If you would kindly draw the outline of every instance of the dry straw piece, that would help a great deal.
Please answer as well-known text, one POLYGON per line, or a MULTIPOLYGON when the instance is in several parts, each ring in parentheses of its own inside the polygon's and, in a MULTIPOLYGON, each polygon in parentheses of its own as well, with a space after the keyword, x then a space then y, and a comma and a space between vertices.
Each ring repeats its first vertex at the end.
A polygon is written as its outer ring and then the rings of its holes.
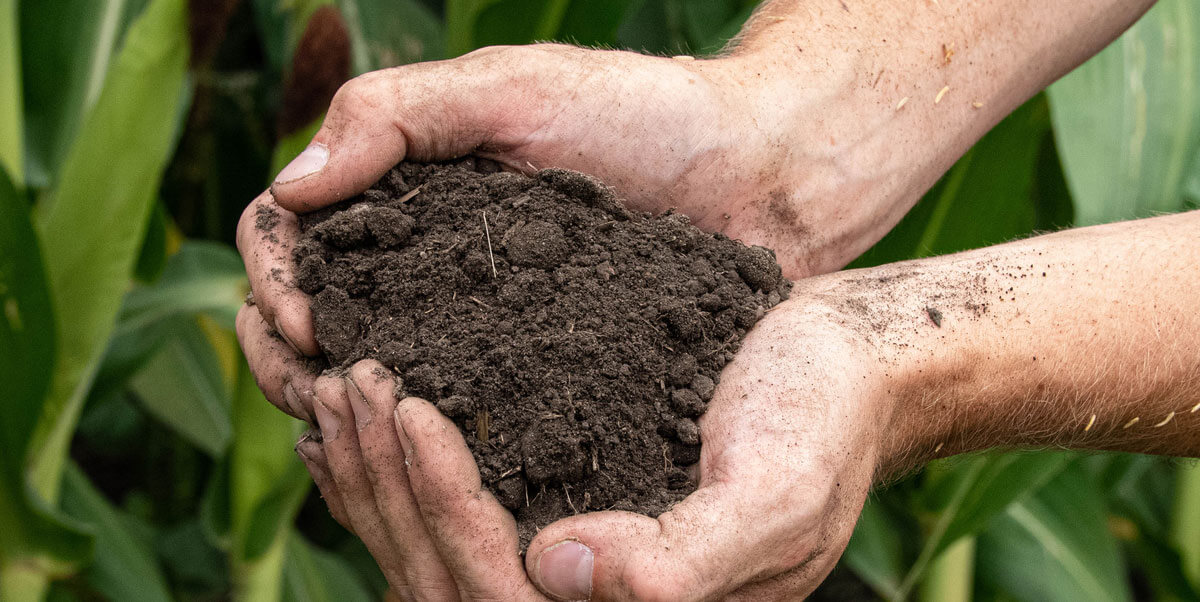
POLYGON ((951 88, 948 86, 944 86, 939 92, 936 96, 934 102, 936 104, 940 103, 940 102, 945 95, 951 88))
POLYGON ((906 96, 899 101, 896 107, 897 111, 903 108, 907 103, 909 99, 910 98, 906 96))

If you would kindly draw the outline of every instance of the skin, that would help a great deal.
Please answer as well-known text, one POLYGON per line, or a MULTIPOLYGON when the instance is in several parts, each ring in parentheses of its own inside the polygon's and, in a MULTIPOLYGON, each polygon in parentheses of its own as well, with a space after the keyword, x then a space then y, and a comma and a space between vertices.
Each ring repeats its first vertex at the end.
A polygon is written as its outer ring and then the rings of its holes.
POLYGON ((870 485, 936 457, 994 447, 1057 446, 1200 455, 1200 350, 1191 334, 1200 323, 1183 301, 1199 294, 1196 213, 1060 233, 969 253, 806 279, 752 331, 723 377, 702 426, 699 490, 659 518, 601 511, 568 518, 541 531, 522 560, 512 519, 480 485, 478 472, 457 430, 426 401, 393 399, 390 373, 364 361, 342 378, 305 373, 300 354, 316 354, 307 299, 291 285, 290 248, 297 236, 295 212, 318 208, 362 190, 400 159, 432 160, 474 152, 518 171, 557 165, 589 172, 614 185, 635 208, 656 211, 675 205, 702 227, 776 249, 787 276, 796 279, 837 270, 880 238, 963 151, 1022 101, 1105 45, 1149 7, 1150 1, 1090 0, 1067 4, 1018 0, 920 2, 779 1, 758 11, 732 53, 714 60, 682 60, 550 45, 487 49, 450 61, 401 67, 357 77, 339 92, 312 147, 248 208, 237 235, 257 302, 239 314, 238 334, 264 394, 281 409, 318 427, 296 446, 337 519, 362 537, 402 599, 449 599, 793 599, 813 590, 843 550, 870 485), (278 213, 281 223, 269 234, 254 227, 263 207, 278 213))

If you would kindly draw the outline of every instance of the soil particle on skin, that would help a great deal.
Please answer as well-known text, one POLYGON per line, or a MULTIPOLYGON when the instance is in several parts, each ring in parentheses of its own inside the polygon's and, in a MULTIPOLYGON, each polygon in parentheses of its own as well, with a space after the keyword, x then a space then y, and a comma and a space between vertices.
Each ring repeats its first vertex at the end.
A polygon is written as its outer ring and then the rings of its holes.
POLYGON ((533 177, 497 171, 492 163, 472 160, 452 165, 400 164, 364 194, 301 218, 302 237, 295 250, 297 284, 312 300, 316 338, 333 369, 375 357, 397 375, 397 395, 427 398, 459 426, 477 461, 484 484, 516 516, 523 546, 549 522, 584 511, 616 509, 659 515, 695 488, 685 468, 699 460, 700 432, 696 422, 711 399, 721 371, 750 327, 772 306, 787 298, 790 289, 771 251, 698 230, 681 214, 654 216, 626 211, 610 190, 592 178, 566 170, 544 169, 533 177))

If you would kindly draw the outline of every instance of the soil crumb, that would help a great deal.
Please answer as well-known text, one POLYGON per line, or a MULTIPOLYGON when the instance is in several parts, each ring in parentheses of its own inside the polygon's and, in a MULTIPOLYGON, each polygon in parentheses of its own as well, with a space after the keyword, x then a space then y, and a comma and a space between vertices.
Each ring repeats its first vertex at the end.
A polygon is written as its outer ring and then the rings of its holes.
POLYGON ((451 165, 400 164, 364 194, 301 218, 302 238, 295 251, 298 287, 311 295, 316 337, 332 368, 346 367, 363 358, 375 358, 397 374, 397 395, 428 398, 460 427, 479 465, 483 482, 517 518, 522 549, 539 529, 560 518, 587 511, 617 509, 657 516, 695 489, 685 468, 698 461, 701 440, 695 420, 704 412, 723 367, 734 355, 748 329, 771 307, 787 297, 791 287, 771 251, 698 230, 681 214, 654 215, 628 212, 610 190, 593 178, 567 170, 545 169, 533 177, 497 171, 494 163, 472 159, 451 165))

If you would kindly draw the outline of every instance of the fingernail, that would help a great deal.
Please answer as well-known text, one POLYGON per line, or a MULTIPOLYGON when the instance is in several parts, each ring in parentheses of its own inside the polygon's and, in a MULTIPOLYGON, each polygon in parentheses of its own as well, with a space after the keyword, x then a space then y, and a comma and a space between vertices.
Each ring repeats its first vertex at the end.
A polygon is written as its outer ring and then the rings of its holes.
POLYGON ((278 317, 276 317, 273 321, 276 333, 295 351, 297 355, 302 357, 305 355, 299 349, 297 345, 290 339, 280 324, 278 317))
POLYGON ((354 414, 357 430, 361 430, 371 423, 371 410, 370 406, 354 381, 348 376, 343 378, 344 384, 354 414))
POLYGON ((306 431, 297 441, 296 445, 294 446, 294 450, 303 457, 305 455, 301 450, 301 446, 307 442, 311 440, 311 431, 306 431))
POLYGON ((328 441, 332 441, 336 439, 340 428, 340 421, 336 414, 320 399, 318 398, 314 408, 323 440, 328 441))
POLYGON ((406 466, 411 466, 414 456, 414 452, 411 441, 404 428, 399 405, 394 409, 394 419, 398 437, 404 456, 404 462, 406 466))
POLYGON ((277 184, 284 184, 301 179, 321 170, 327 162, 329 155, 328 149, 324 144, 312 143, 279 172, 274 181, 277 184))
POLYGON ((286 403, 292 411, 294 417, 305 421, 311 423, 312 419, 300 399, 293 385, 289 382, 284 386, 283 395, 286 403))
POLYGON ((537 568, 542 586, 552 595, 568 600, 588 600, 591 593, 594 556, 590 548, 575 540, 564 540, 544 550, 538 558, 537 568))

